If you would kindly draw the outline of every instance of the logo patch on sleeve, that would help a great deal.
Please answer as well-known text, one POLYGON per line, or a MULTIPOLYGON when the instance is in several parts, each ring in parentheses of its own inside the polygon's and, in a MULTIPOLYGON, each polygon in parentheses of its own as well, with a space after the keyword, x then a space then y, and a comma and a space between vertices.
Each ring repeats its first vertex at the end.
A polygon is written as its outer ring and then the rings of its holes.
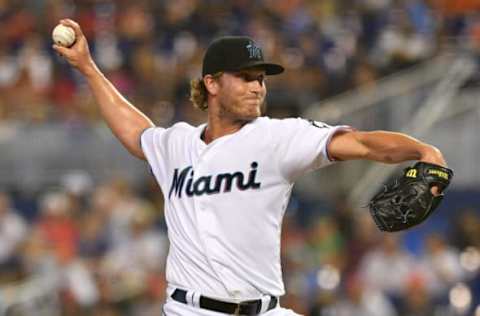
POLYGON ((326 124, 321 122, 316 121, 309 119, 308 122, 313 126, 319 128, 327 128, 330 126, 326 124))

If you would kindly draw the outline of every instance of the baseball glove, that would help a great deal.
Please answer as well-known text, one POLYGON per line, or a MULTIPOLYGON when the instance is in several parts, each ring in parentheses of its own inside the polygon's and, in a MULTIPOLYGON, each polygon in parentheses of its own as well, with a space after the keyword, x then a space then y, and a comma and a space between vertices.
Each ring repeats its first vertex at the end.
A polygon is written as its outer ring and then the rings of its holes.
POLYGON ((418 162, 413 166, 405 169, 403 175, 384 187, 383 191, 376 194, 371 200, 369 204, 370 212, 376 224, 380 230, 391 232, 404 230, 423 222, 437 207, 443 198, 443 193, 435 197, 431 192, 431 186, 437 186, 442 193, 450 182, 454 172, 451 169, 425 162, 418 162))

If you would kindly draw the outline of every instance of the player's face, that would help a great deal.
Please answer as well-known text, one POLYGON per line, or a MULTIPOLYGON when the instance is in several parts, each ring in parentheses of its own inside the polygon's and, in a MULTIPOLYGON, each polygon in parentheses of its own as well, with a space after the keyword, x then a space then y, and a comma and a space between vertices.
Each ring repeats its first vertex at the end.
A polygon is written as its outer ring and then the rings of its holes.
POLYGON ((220 87, 218 97, 220 107, 221 115, 235 120, 246 121, 250 121, 260 116, 264 106, 266 94, 265 76, 265 71, 258 69, 249 69, 236 72, 225 72, 219 79, 220 87))

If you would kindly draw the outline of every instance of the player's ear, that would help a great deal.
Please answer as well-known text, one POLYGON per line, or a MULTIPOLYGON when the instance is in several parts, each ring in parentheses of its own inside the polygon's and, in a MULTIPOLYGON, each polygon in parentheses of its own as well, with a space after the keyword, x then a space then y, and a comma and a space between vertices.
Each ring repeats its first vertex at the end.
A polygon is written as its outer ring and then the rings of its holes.
POLYGON ((205 75, 207 76, 204 76, 203 80, 205 87, 209 94, 214 95, 218 94, 219 86, 218 78, 213 77, 215 76, 209 75, 205 75))

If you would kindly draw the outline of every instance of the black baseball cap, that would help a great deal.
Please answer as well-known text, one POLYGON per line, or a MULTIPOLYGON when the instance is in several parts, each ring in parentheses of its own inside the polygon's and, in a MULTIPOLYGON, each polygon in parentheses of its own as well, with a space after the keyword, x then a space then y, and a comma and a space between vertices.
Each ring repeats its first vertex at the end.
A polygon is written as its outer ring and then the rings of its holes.
POLYGON ((250 37, 244 36, 225 36, 217 39, 212 42, 207 49, 203 59, 202 76, 209 74, 214 74, 221 71, 237 71, 254 67, 260 67, 264 69, 267 75, 274 75, 282 73, 284 69, 281 65, 270 63, 266 63, 263 58, 263 53, 260 47, 250 37))

